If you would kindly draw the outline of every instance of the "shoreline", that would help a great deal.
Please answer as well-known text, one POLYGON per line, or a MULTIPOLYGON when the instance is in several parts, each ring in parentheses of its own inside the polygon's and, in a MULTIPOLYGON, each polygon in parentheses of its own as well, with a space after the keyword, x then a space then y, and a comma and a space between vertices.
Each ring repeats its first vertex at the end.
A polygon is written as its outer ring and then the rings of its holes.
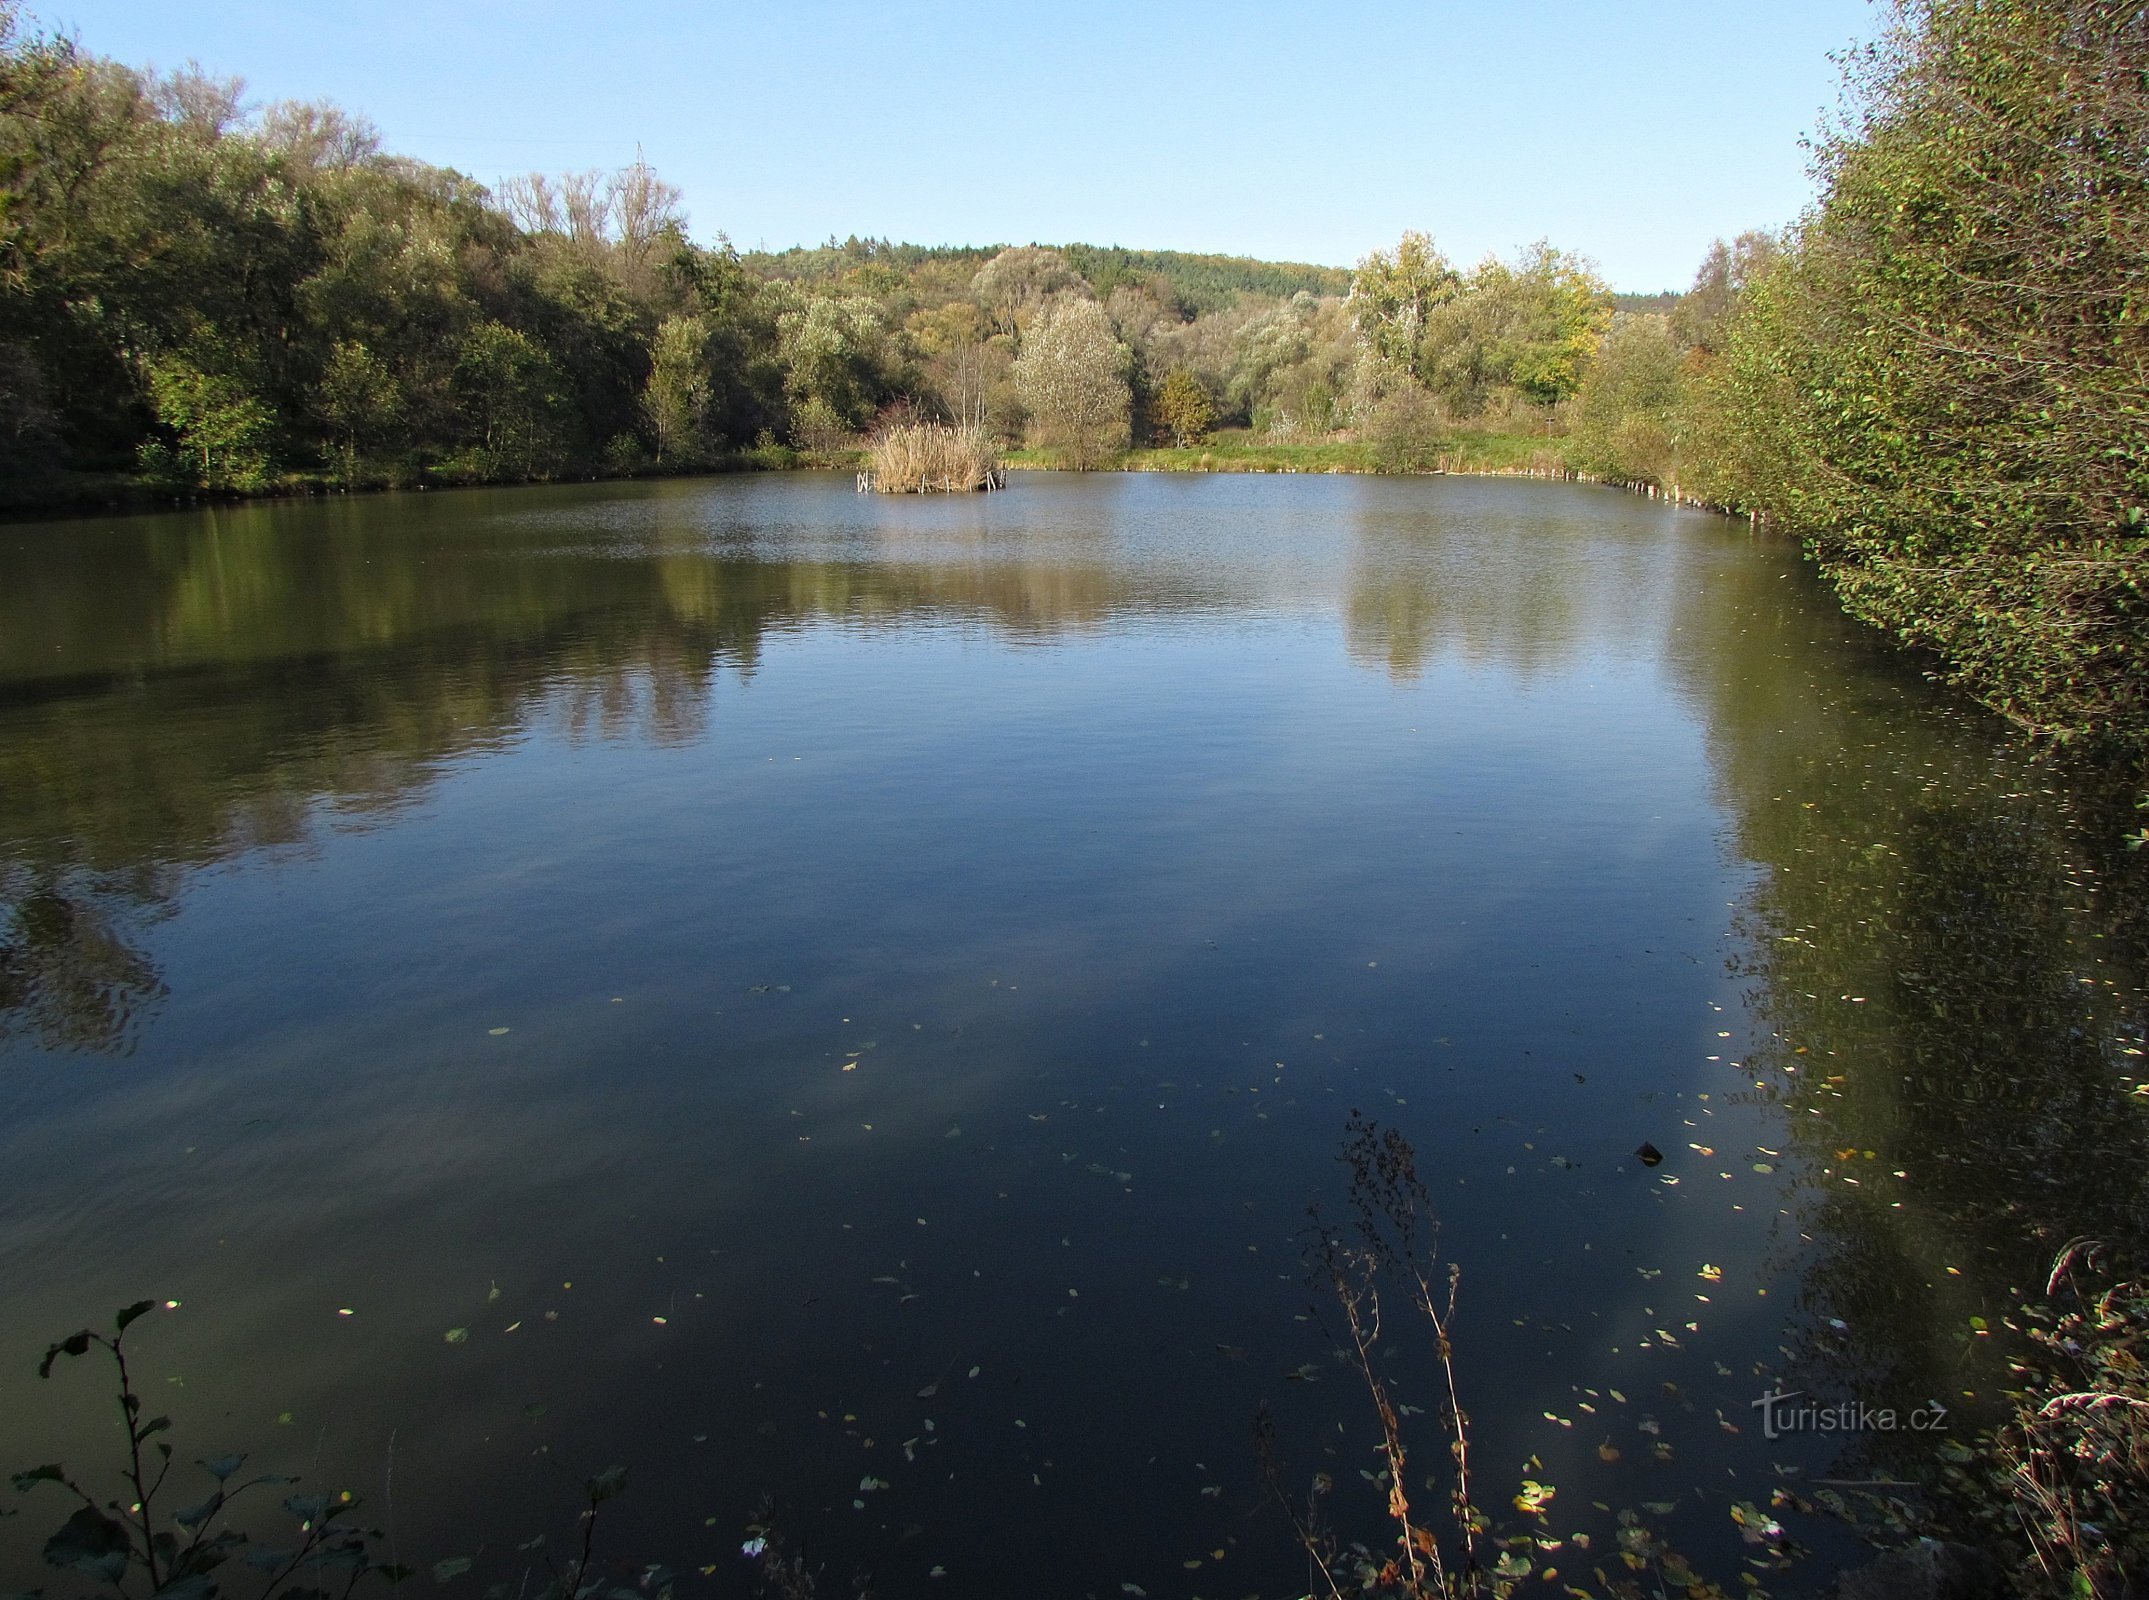
MULTIPOLYGON (((685 467, 544 477, 398 482, 375 481, 349 486, 314 480, 289 481, 253 492, 231 491, 170 494, 136 479, 90 477, 45 499, 28 499, 0 506, 0 526, 73 521, 105 515, 133 516, 167 512, 397 494, 727 477, 741 474, 858 470, 865 452, 844 451, 822 460, 759 461, 742 457, 685 467)), ((1003 458, 1004 471, 1014 472, 1250 476, 1255 475, 1337 475, 1404 478, 1431 477, 1510 478, 1589 483, 1724 515, 1753 517, 1647 482, 1618 482, 1547 462, 1471 463, 1411 469, 1384 469, 1364 459, 1293 460, 1282 451, 1350 452, 1356 458, 1366 448, 1352 443, 1320 446, 1241 446, 1226 454, 1192 448, 1159 448, 1130 452, 1119 460, 1088 469, 1069 468, 1032 451, 1015 450, 1003 458)))

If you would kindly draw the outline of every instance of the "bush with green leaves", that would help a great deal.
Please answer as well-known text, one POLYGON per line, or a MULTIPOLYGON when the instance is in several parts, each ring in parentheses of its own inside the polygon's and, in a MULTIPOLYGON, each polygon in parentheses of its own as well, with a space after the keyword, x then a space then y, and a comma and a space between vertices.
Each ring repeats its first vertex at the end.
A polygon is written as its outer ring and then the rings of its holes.
MULTIPOLYGON (((130 1359, 128 1333, 159 1304, 145 1299, 118 1311, 110 1330, 82 1329, 50 1345, 37 1369, 48 1380, 60 1362, 101 1353, 114 1373, 125 1444, 115 1495, 93 1486, 97 1479, 52 1462, 14 1473, 18 1494, 71 1498, 75 1508, 43 1542, 42 1556, 76 1596, 109 1596, 120 1600, 210 1600, 243 1593, 247 1600, 348 1600, 368 1581, 393 1588, 413 1575, 411 1568, 378 1559, 383 1531, 363 1524, 359 1498, 292 1492, 300 1479, 272 1472, 247 1473, 245 1454, 229 1454, 181 1463, 169 1415, 146 1416, 130 1359), (190 1480, 200 1500, 174 1508, 190 1480), (275 1532, 258 1531, 257 1508, 275 1532)), ((632 1588, 607 1578, 594 1558, 598 1508, 625 1489, 625 1469, 615 1466, 580 1484, 585 1505, 568 1555, 555 1563, 542 1535, 517 1547, 537 1558, 518 1585, 495 1584, 486 1600, 521 1594, 529 1600, 671 1600, 673 1574, 661 1567, 642 1568, 632 1588)), ((470 1557, 451 1557, 434 1564, 433 1576, 442 1583, 471 1571, 470 1557)), ((41 1600, 43 1590, 0 1600, 41 1600)))
POLYGON ((2019 722, 2062 739, 2142 744, 2149 732, 2149 383, 2149 13, 2119 0, 1900 0, 1893 30, 1852 64, 1855 115, 1819 151, 1824 200, 1749 289, 1709 387, 1741 461, 1721 492, 1803 536, 1854 613, 1937 656, 1949 676, 2019 722))

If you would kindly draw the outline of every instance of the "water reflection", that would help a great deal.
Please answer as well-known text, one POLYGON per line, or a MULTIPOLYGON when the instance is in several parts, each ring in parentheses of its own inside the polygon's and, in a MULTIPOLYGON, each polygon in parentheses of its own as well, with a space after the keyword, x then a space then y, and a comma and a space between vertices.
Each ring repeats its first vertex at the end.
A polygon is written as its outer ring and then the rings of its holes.
MULTIPOLYGON (((1928 1401, 1948 1405, 1963 1429, 2003 1415, 2011 1319, 2038 1295, 2056 1252, 2073 1237, 2103 1238, 2131 1256, 2149 1239, 2149 1132, 2140 1095, 2143 862, 2120 847, 2130 811, 2121 784, 2038 757, 1993 723, 1910 678, 1869 639, 1829 611, 1722 594, 1689 614, 1702 628, 1685 670, 1708 714, 1740 853, 1763 869, 1737 910, 1753 1035, 1745 1064, 1779 1102, 1802 1185, 1794 1203, 1801 1310, 1784 1379, 1793 1387, 1896 1411, 1928 1401), (1814 670, 1816 644, 1847 671, 1814 670)), ((1842 1470, 1916 1475, 1931 1468, 1926 1442, 1901 1433, 1856 1439, 1842 1470)))
POLYGON ((1495 666, 1527 678, 1555 671, 1583 657, 1653 656, 1681 601, 1665 582, 1685 561, 1665 548, 1665 528, 1626 519, 1606 519, 1595 506, 1551 503, 1532 517, 1525 547, 1516 549, 1514 522, 1495 504, 1437 517, 1397 497, 1356 507, 1345 620, 1353 659, 1383 667, 1400 683, 1417 679, 1430 661, 1445 658, 1476 666, 1495 666))
POLYGON ((314 1406, 355 1474, 393 1429, 421 1455, 445 1530, 497 1492, 503 1437, 654 1464, 638 1538, 668 1555, 712 1514, 725 1534, 764 1487, 790 1493, 848 1560, 995 1593, 1104 1523, 1137 1531, 1069 1576, 1104 1593, 1227 1548, 1261 1587, 1242 1423, 1264 1395, 1307 1437, 1361 1426, 1340 1383, 1276 1385, 1310 1360, 1291 1240, 1351 1104, 1405 1126, 1437 1172, 1467 1284, 1463 1341, 1488 1460, 1541 1459, 1571 1505, 1660 1497, 1739 1559, 1700 1476, 1763 1500, 1776 1449, 1732 1433, 1761 1375, 1878 1405, 1989 1400, 2000 1352, 1978 1337, 2068 1235, 2141 1236, 2149 1168, 2138 1098, 2140 873, 2107 815, 1836 620, 1794 557, 1715 520, 1571 486, 1364 481, 1040 479, 972 502, 895 503, 794 479, 434 495, 0 531, 0 1088, 15 1115, 0 1216, 6 1335, 32 1345, 86 1293, 194 1272, 219 1332, 191 1336, 200 1403, 257 1419, 314 1406), (1603 1401, 1672 1384, 1659 1437, 1603 1401), (969 1412, 927 1408, 921 1390, 980 1366, 969 1412), (365 1342, 326 1355, 322 1319, 356 1298, 365 1342), (72 1057, 133 1052, 132 1072, 85 1091, 72 1057), (860 1474, 897 1480, 886 1516, 848 1510, 860 1474), (441 1328, 490 1322, 444 1366, 441 1328), (1644 1136, 1673 1155, 1660 1174, 1627 1161, 1644 1136))

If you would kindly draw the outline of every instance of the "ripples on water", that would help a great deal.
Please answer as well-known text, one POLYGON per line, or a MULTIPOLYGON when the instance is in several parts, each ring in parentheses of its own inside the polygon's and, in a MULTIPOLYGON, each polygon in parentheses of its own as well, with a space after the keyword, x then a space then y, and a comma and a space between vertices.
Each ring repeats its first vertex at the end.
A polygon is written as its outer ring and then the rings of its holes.
MULTIPOLYGON (((1761 1440, 1751 1402, 1769 1386, 1984 1419, 2005 1373, 1986 1339, 2064 1237, 2142 1231, 2137 894, 2111 818, 1838 617, 1792 553, 1727 522, 1585 487, 1497 481, 1030 476, 996 497, 885 501, 817 476, 410 496, 0 530, 0 1369, 1 1467, 101 1451, 86 1372, 40 1386, 28 1372, 47 1339, 144 1293, 184 1302, 145 1329, 188 1455, 240 1448, 387 1509, 403 1560, 478 1554, 480 1584, 514 1571, 514 1543, 573 1514, 562 1467, 632 1469, 607 1543, 741 1588, 740 1530, 761 1493, 832 1572, 953 1594, 1296 1594, 1304 1576, 1258 1497, 1248 1420, 1273 1402, 1294 1474, 1333 1471, 1350 1531, 1379 1534, 1370 1417, 1304 1279, 1305 1207, 1342 1201, 1338 1141, 1354 1107, 1414 1140, 1463 1275, 1458 1343, 1484 1498, 1551 1482, 1550 1532, 1608 1538, 1604 1506, 1673 1505, 1661 1520, 1729 1581, 1743 1553, 1725 1511, 1793 1474, 1870 1477, 1918 1466, 1900 1438, 1761 1440)), ((1389 1361, 1404 1399, 1432 1405, 1427 1343, 1406 1329, 1389 1361)), ((36 1580, 32 1516, 0 1526, 0 1587, 36 1580)))

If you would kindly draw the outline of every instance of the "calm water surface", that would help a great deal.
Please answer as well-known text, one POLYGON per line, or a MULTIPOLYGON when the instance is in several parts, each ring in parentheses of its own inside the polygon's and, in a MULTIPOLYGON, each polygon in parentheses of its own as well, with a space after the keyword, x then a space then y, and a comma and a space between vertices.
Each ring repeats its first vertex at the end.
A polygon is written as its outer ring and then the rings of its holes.
MULTIPOLYGON (((742 1529, 762 1495, 839 1584, 862 1568, 882 1593, 1287 1596, 1306 1582, 1258 1488, 1249 1419, 1274 1405, 1293 1483, 1330 1470, 1347 1530, 1379 1533, 1369 1410, 1305 1279, 1305 1208, 1345 1205, 1338 1143, 1355 1108, 1414 1140, 1462 1275, 1458 1361, 1486 1500, 1546 1482, 1572 1577, 1608 1557, 1609 1510, 1639 1506, 1730 1582, 1744 1554, 1727 1511, 1783 1482, 1917 1471, 1923 1444, 1887 1436, 1762 1439, 1752 1400, 1773 1384, 1900 1409, 1938 1401, 1961 1432, 1991 1413, 2000 1355, 1983 1338, 2070 1234, 2138 1234, 2145 1208, 2135 925, 2099 824, 2003 734, 1842 622, 1792 553, 1729 522, 1591 488, 1507 481, 1028 476, 992 498, 891 502, 818 476, 411 496, 0 529, 0 1467, 107 1458, 114 1437, 87 1369, 32 1375, 47 1340, 144 1294, 182 1301, 137 1334, 186 1458, 230 1449, 365 1497, 409 1563, 472 1555, 468 1599, 524 1570, 517 1542, 573 1524, 572 1475, 629 1467, 603 1547, 686 1570, 685 1593, 743 1594, 742 1529)), ((31 1585, 53 1505, 0 1525, 0 1589, 31 1585)), ((1386 1362, 1404 1399, 1432 1405, 1429 1342, 1403 1327, 1386 1362)), ((1826 1565, 1849 1547, 1822 1525, 1797 1527, 1826 1565)))

